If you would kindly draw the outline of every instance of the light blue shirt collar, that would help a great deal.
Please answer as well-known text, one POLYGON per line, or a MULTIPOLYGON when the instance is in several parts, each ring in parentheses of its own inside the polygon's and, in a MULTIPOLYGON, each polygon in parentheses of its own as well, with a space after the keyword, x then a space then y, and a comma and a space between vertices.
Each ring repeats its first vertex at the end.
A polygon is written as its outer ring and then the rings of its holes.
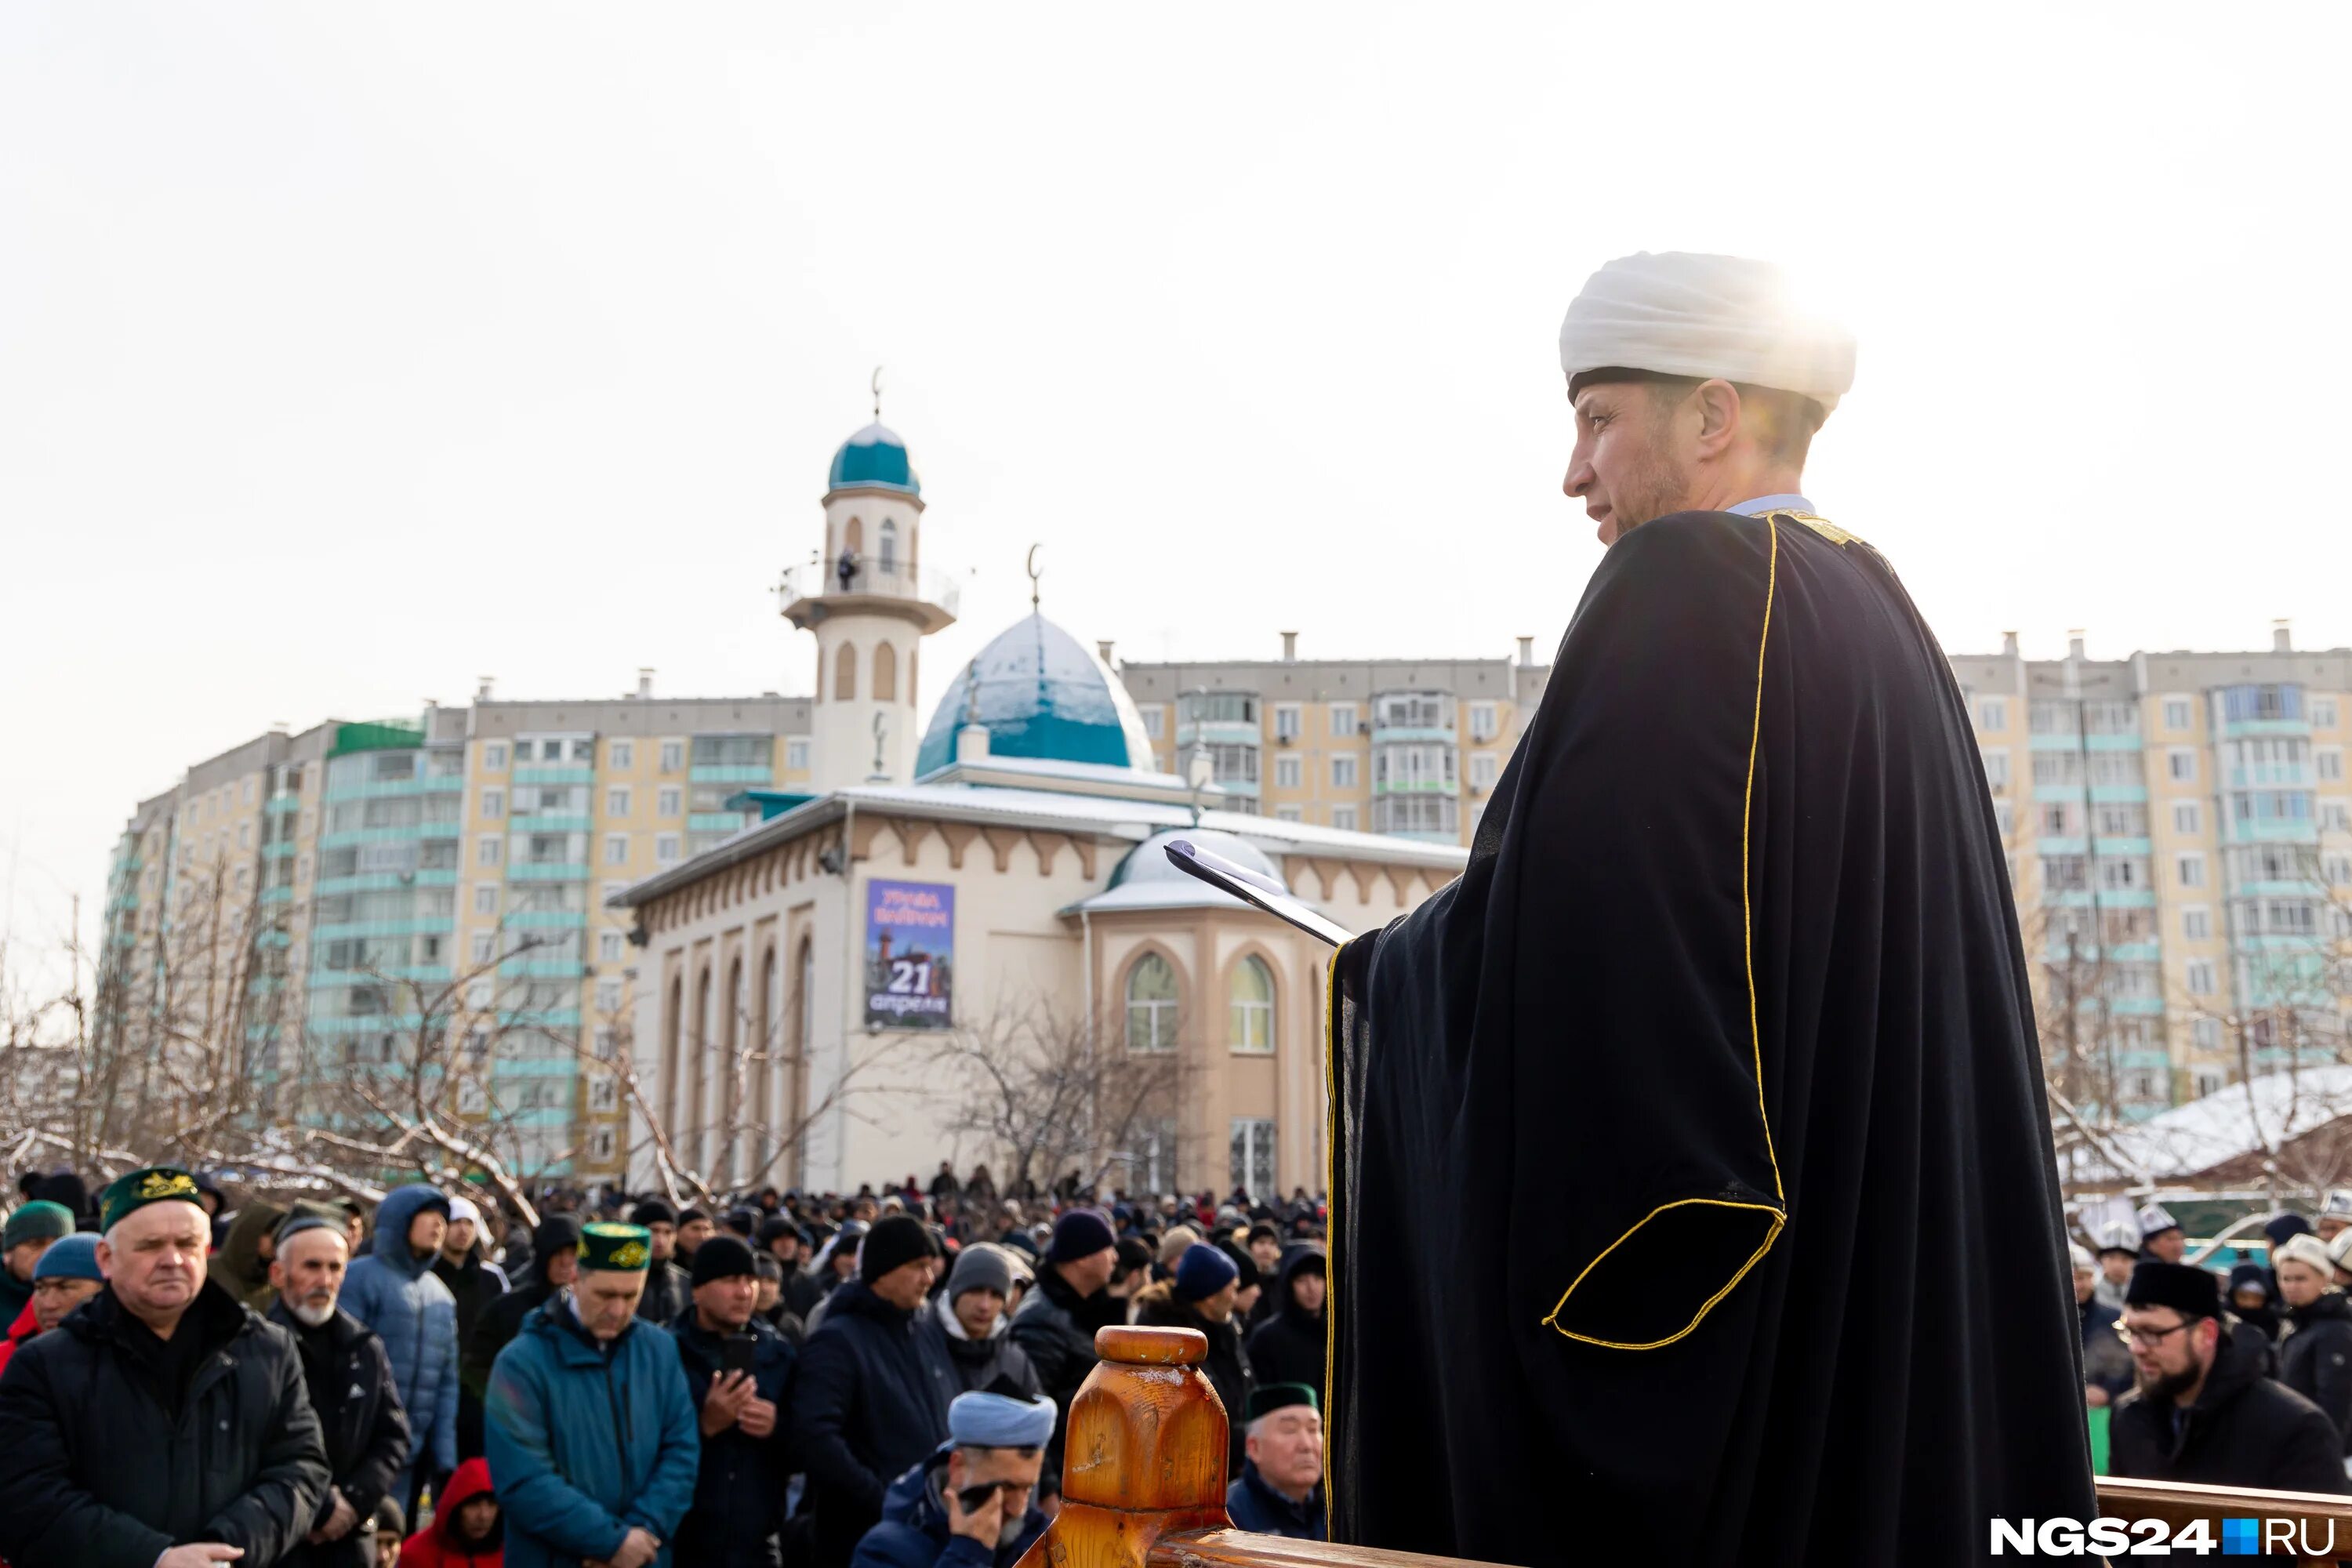
POLYGON ((1775 510, 1791 510, 1811 514, 1814 510, 1811 502, 1801 494, 1781 493, 1755 498, 1724 509, 1731 513, 1751 517, 1775 510))

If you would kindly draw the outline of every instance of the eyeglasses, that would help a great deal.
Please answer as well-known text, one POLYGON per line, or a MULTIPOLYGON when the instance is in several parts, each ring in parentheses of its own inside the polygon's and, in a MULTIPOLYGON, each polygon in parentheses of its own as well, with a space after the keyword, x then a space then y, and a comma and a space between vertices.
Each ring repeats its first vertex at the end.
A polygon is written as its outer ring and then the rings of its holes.
POLYGON ((2113 1327, 2117 1338, 2134 1348, 2156 1349, 2169 1335, 2192 1327, 2199 1320, 2189 1319, 2170 1327, 2153 1331, 2133 1330, 2119 1320, 2113 1327))

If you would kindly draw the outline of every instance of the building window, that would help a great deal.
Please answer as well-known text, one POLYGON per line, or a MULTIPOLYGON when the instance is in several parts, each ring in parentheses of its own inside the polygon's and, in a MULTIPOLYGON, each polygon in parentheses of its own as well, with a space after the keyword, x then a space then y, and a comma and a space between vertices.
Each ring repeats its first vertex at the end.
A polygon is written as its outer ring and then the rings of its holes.
POLYGON ((1984 753, 1983 762, 1990 788, 1995 793, 2006 791, 2010 781, 2010 759, 2007 752, 1997 751, 1984 753))
POLYGON ((1994 731, 2005 730, 2007 726, 2005 700, 1999 699, 1984 699, 1978 705, 1978 721, 1979 729, 1994 731))
POLYGON ((1269 1119, 1234 1118, 1231 1124, 1230 1177, 1234 1185, 1247 1191, 1254 1198, 1271 1195, 1276 1191, 1276 1124, 1269 1119))
POLYGON ((608 743, 608 765, 616 770, 628 770, 634 766, 634 742, 615 739, 608 743))
POLYGON ((2173 823, 2176 833, 2185 836, 2198 836, 2201 830, 2201 815, 2199 804, 2195 802, 2181 802, 2175 805, 2173 810, 2173 823))
POLYGON ((486 867, 497 866, 500 863, 501 848, 501 839, 494 836, 486 836, 478 840, 478 864, 486 867))
POLYGON ((630 813, 632 802, 631 791, 625 787, 608 788, 606 802, 606 815, 610 816, 626 816, 630 813))
POLYGON ((1493 787, 1497 775, 1497 760, 1492 752, 1473 753, 1470 760, 1469 781, 1474 787, 1486 789, 1493 787))
POLYGON ((2330 748, 2316 751, 2314 757, 2315 776, 2320 782, 2340 782, 2345 776, 2343 751, 2330 748))
POLYGON ((1247 956, 1234 967, 1229 998, 1232 1051, 1245 1054, 1272 1054, 1275 1050, 1275 985, 1269 967, 1256 956, 1247 956))
POLYGON ((1358 787, 1359 773, 1359 758, 1351 754, 1336 756, 1331 759, 1331 776, 1332 787, 1339 789, 1352 789, 1358 787))
POLYGON ((2168 750, 2168 769, 2169 777, 2173 782, 2185 783, 2194 782, 2197 776, 2196 759, 2193 748, 2175 747, 2168 750))
POLYGON ((2165 700, 2162 710, 2165 728, 2168 731, 2179 731, 2190 730, 2193 718, 2190 702, 2186 699, 2172 698, 2165 700))
POLYGON ((1277 704, 1274 711, 1276 740, 1297 741, 1302 731, 1301 710, 1298 704, 1277 704))
POLYGON ((1302 782, 1302 759, 1294 755, 1286 755, 1276 758, 1275 783, 1278 788, 1300 788, 1302 782))
POLYGON ((1354 735, 1358 730, 1358 706, 1351 702, 1333 703, 1329 710, 1329 730, 1333 737, 1346 737, 1354 735))
POLYGON ((2210 962, 2201 960, 2189 963, 2185 970, 2185 986, 2192 995, 2204 996, 2212 994, 2216 988, 2214 965, 2210 962))
POLYGON ((596 1059, 608 1061, 614 1058, 617 1044, 617 1030, 610 1026, 598 1026, 593 1032, 593 1050, 596 1059))
POLYGON ((599 961, 606 963, 620 963, 625 956, 625 933, 608 931, 599 933, 599 961))
POLYGON ((488 963, 492 959, 495 947, 495 932, 475 932, 470 939, 470 963, 478 966, 488 963))
POLYGON ((493 916, 498 912, 499 898, 499 886, 494 883, 478 883, 474 885, 472 891, 472 910, 477 916, 493 916))
POLYGON ((622 996, 622 982, 616 978, 597 981, 594 993, 594 1008, 600 1015, 610 1016, 620 1010, 622 996))
POLYGON ((656 858, 657 863, 665 866, 677 862, 681 858, 680 837, 676 834, 662 834, 656 837, 656 858))
POLYGON ((505 803, 504 791, 497 789, 487 789, 482 792, 480 799, 480 815, 487 818, 498 818, 504 815, 505 803))
POLYGON ((2196 1048, 2207 1051, 2217 1051, 2223 1048, 2223 1033, 2220 1020, 2209 1017, 2200 1017, 2194 1020, 2192 1026, 2192 1038, 2196 1048))
POLYGON ((2176 868, 2178 884, 2186 889, 2204 886, 2205 864, 2203 855, 2181 855, 2177 858, 2176 868))
POLYGON ((627 863, 629 837, 625 834, 607 834, 604 838, 604 863, 609 866, 624 866, 627 863))
POLYGON ((1177 1039, 1177 983, 1173 967, 1160 954, 1146 952, 1129 970, 1125 990, 1127 1046, 1130 1050, 1157 1052, 1175 1049, 1177 1039))
POLYGON ((786 742, 786 766, 788 771, 803 772, 810 767, 810 742, 804 738, 793 738, 786 742))
POLYGON ((1295 804, 1277 805, 1275 810, 1275 819, 1278 821, 1296 823, 1303 820, 1303 814, 1300 806, 1295 804))
POLYGON ((2332 697, 2313 697, 2311 703, 2311 723, 2317 729, 2334 729, 2337 722, 2337 707, 2336 699, 2332 697))
POLYGON ((664 773, 672 773, 681 770, 684 761, 684 742, 680 741, 666 741, 661 742, 658 755, 659 770, 664 773))
POLYGON ((2183 909, 2181 920, 2184 940, 2201 942, 2210 940, 2211 932, 2210 911, 2201 905, 2183 909))
POLYGON ((665 786, 659 790, 657 795, 656 815, 665 817, 677 816, 683 810, 683 791, 676 786, 665 786))
POLYGON ((482 752, 483 768, 487 772, 503 771, 507 763, 507 745, 503 742, 485 742, 482 752))
POLYGON ((1352 831, 1357 829, 1358 813, 1356 806, 1349 805, 1335 805, 1332 812, 1332 826, 1335 829, 1352 831))
POLYGON ((588 1082, 588 1108, 593 1112, 609 1112, 617 1109, 617 1080, 613 1075, 602 1073, 591 1076, 588 1082))
POLYGON ((1157 704, 1140 707, 1139 710, 1144 731, 1148 738, 1154 740, 1163 738, 1165 709, 1157 704))
POLYGON ((1470 722, 1472 740, 1478 742, 1491 741, 1498 732, 1496 706, 1491 702, 1476 702, 1470 705, 1470 722))
POLYGON ((614 1161, 616 1142, 614 1129, 608 1125, 593 1129, 590 1140, 590 1160, 599 1164, 609 1164, 614 1161))

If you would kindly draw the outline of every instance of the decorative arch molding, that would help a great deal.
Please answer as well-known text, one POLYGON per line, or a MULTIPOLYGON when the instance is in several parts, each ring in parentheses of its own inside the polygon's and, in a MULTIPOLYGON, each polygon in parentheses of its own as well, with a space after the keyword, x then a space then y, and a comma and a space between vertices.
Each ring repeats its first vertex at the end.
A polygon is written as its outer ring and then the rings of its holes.
MULTIPOLYGON (((1239 1053, 1244 1055, 1263 1054, 1270 1059, 1278 1059, 1284 1052, 1286 1037, 1290 1032, 1282 1026, 1283 1011, 1289 986, 1285 962, 1262 940, 1255 936, 1244 939, 1225 961, 1219 971, 1219 1000, 1231 1002, 1234 982, 1243 963, 1254 957, 1265 965, 1274 992, 1269 1000, 1272 1011, 1272 1051, 1265 1053, 1239 1053)), ((1228 1051, 1233 1042, 1226 1040, 1228 1051)))

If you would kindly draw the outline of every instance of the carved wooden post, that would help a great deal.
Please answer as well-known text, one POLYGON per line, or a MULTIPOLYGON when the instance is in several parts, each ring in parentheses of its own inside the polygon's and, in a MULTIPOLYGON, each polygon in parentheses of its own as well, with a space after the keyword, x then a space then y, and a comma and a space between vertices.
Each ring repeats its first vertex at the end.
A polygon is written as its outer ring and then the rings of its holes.
POLYGON ((1154 1542, 1170 1532, 1224 1528, 1228 1415, 1200 1366, 1208 1349, 1202 1333, 1186 1329, 1106 1327, 1095 1336, 1100 1361, 1072 1401, 1063 1464, 1061 1512, 1018 1568, 1142 1568, 1154 1542))

